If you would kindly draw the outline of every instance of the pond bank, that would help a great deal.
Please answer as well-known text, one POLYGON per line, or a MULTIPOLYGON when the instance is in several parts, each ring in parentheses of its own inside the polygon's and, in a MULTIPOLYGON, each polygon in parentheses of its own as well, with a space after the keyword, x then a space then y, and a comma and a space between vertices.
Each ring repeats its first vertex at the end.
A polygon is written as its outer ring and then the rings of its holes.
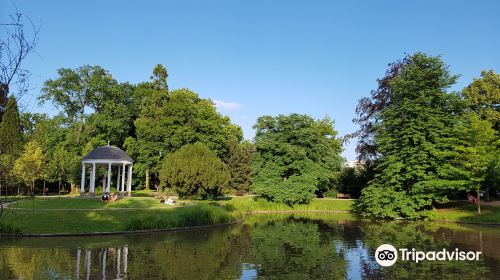
MULTIPOLYGON (((120 231, 103 232, 73 233, 65 233, 43 234, 38 234, 22 233, 14 235, 16 237, 73 237, 96 236, 123 235, 132 235, 153 233, 164 232, 171 232, 178 231, 176 232, 195 230, 211 228, 223 227, 238 224, 243 222, 245 220, 240 220, 232 222, 217 224, 196 226, 180 227, 174 228, 154 229, 142 230, 120 231)), ((0 236, 14 236, 12 235, 0 234, 0 236)))
MULTIPOLYGON (((355 200, 314 199, 310 204, 289 206, 251 197, 236 197, 225 200, 213 201, 197 201, 195 206, 193 201, 185 201, 183 205, 191 207, 184 207, 179 203, 178 207, 160 205, 157 199, 150 197, 136 197, 122 200, 112 204, 101 203, 97 200, 83 200, 75 198, 58 198, 17 201, 6 210, 0 221, 0 232, 22 236, 44 237, 53 235, 58 236, 76 236, 143 233, 163 231, 189 230, 207 226, 221 226, 241 222, 246 215, 253 214, 291 214, 295 213, 328 214, 350 214, 355 200)), ((500 226, 500 207, 486 205, 483 214, 477 214, 467 205, 455 207, 436 209, 432 220, 437 222, 458 223, 494 226, 500 226)))

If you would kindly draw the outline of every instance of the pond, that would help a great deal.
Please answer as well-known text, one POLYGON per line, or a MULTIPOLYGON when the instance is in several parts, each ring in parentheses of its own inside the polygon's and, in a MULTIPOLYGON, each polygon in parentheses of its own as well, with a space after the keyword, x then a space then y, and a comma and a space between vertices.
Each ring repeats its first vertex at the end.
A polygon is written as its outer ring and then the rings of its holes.
POLYGON ((500 274, 500 228, 431 223, 427 222, 365 221, 349 215, 327 214, 250 215, 245 222, 234 226, 190 231, 117 236, 46 238, 0 239, 0 279, 247 279, 432 279, 497 279, 500 274), (376 261, 374 255, 378 246, 385 243, 393 244, 396 248, 413 248, 423 251, 458 250, 482 252, 479 261, 423 261, 419 262, 398 260, 392 267, 382 267, 376 261))

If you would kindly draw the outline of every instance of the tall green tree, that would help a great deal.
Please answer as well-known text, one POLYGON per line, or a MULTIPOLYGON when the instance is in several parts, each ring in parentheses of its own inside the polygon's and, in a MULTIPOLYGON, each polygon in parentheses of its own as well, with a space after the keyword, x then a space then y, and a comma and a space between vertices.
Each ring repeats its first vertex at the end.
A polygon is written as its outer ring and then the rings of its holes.
POLYGON ((60 196, 63 184, 71 179, 71 175, 75 169, 80 167, 81 157, 77 157, 72 153, 66 149, 63 145, 59 145, 53 153, 51 158, 48 162, 46 171, 49 181, 53 181, 58 182, 58 192, 60 196))
POLYGON ((41 103, 51 101, 62 110, 62 114, 67 118, 69 123, 78 123, 78 129, 81 134, 84 130, 84 126, 87 116, 86 110, 93 110, 98 113, 103 111, 107 102, 113 101, 119 91, 118 84, 108 71, 99 66, 94 66, 86 65, 76 69, 62 68, 58 70, 59 77, 54 80, 50 79, 45 82, 42 91, 42 95, 38 98, 41 103))
POLYGON ((34 140, 29 142, 25 145, 24 151, 20 157, 16 160, 14 166, 13 171, 16 177, 21 181, 29 185, 31 184, 31 193, 33 196, 35 189, 35 182, 40 179, 44 178, 45 175, 44 170, 44 156, 41 147, 37 142, 38 141, 34 140))
POLYGON ((468 191, 476 191, 478 200, 478 212, 481 212, 480 202, 481 200, 480 192, 486 180, 488 174, 488 170, 498 151, 494 147, 495 132, 491 127, 491 123, 486 120, 482 120, 474 113, 465 114, 463 124, 457 126, 457 135, 460 135, 460 141, 455 147, 457 154, 457 160, 456 165, 461 167, 464 178, 467 181, 468 191))
POLYGON ((309 203, 318 192, 324 192, 333 186, 342 162, 340 155, 341 145, 331 120, 327 118, 316 120, 306 115, 292 114, 288 116, 280 115, 276 117, 266 116, 260 117, 254 127, 256 130, 255 143, 257 154, 255 162, 255 169, 256 175, 254 180, 253 189, 255 193, 272 201, 289 204, 304 203, 309 203))
POLYGON ((187 144, 165 158, 160 174, 161 181, 164 186, 170 188, 179 194, 180 197, 203 198, 214 198, 222 193, 227 189, 230 178, 230 174, 227 167, 217 155, 215 152, 211 151, 207 145, 199 142, 193 144, 187 144))
POLYGON ((149 83, 138 86, 145 99, 141 102, 141 111, 134 123, 136 137, 129 137, 125 142, 126 151, 136 160, 135 167, 137 173, 145 175, 146 188, 149 189, 150 175, 156 186, 159 182, 158 173, 161 167, 162 159, 167 155, 174 152, 184 145, 199 142, 206 144, 210 149, 216 152, 219 157, 223 158, 227 153, 228 139, 234 136, 237 140, 242 138, 241 129, 230 123, 230 119, 218 113, 212 101, 200 98, 197 94, 187 89, 168 91, 166 84, 166 71, 155 71, 162 68, 157 66, 149 83))
POLYGON ((231 176, 230 182, 229 184, 232 189, 240 193, 248 193, 253 180, 254 172, 252 168, 252 164, 255 154, 255 147, 251 142, 247 141, 239 143, 234 139, 229 141, 228 150, 228 154, 225 161, 228 166, 231 176))
POLYGON ((496 73, 492 70, 481 72, 481 78, 475 80, 462 91, 462 95, 467 101, 471 109, 479 115, 481 119, 488 120, 496 131, 500 133, 500 74, 496 73))
POLYGON ((168 75, 167 70, 162 64, 158 64, 154 67, 152 75, 150 78, 151 80, 150 86, 151 84, 151 88, 152 88, 159 91, 167 91, 168 93, 168 75))
POLYGON ((0 154, 6 154, 19 155, 23 148, 23 143, 22 139, 20 117, 16 99, 14 97, 10 97, 7 104, 5 112, 2 118, 2 123, 0 123, 0 154))
POLYGON ((6 190, 5 191, 15 183, 15 179, 12 175, 12 171, 14 164, 14 162, 22 152, 23 148, 23 140, 21 132, 20 117, 16 100, 12 95, 8 101, 5 112, 2 117, 2 121, 0 124, 0 191, 6 190))
POLYGON ((42 102, 51 100, 64 111, 67 117, 73 119, 82 121, 85 116, 85 110, 90 108, 98 112, 103 110, 106 101, 114 99, 118 85, 116 81, 108 71, 99 66, 94 66, 87 65, 74 69, 62 68, 57 71, 59 76, 56 80, 49 79, 45 82, 42 90, 42 94, 39 99, 42 102))
POLYGON ((365 118, 365 124, 369 122, 373 149, 369 152, 376 157, 375 177, 363 191, 359 207, 366 214, 382 217, 400 217, 415 218, 426 215, 436 201, 444 201, 451 192, 467 188, 467 181, 462 178, 463 170, 460 166, 454 165, 456 158, 455 146, 458 140, 454 128, 463 121, 464 102, 455 94, 448 93, 447 89, 456 82, 457 77, 449 73, 448 68, 439 57, 428 56, 422 53, 417 53, 391 65, 385 78, 379 80, 379 89, 372 92, 371 101, 361 100, 372 106, 361 106, 358 115, 365 118), (380 99, 386 102, 380 103, 380 99))

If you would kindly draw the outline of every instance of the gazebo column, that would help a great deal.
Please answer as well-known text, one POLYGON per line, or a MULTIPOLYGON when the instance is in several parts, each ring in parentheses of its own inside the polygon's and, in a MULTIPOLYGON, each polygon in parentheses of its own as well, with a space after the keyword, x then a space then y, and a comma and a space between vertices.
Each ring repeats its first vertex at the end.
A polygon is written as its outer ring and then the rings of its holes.
POLYGON ((121 166, 118 166, 117 169, 118 173, 117 180, 116 188, 117 192, 120 192, 120 188, 121 184, 120 185, 121 173, 121 166))
POLYGON ((82 169, 81 178, 80 193, 80 197, 83 197, 85 192, 85 174, 86 176, 85 169, 85 163, 82 162, 82 169))
POLYGON ((122 179, 120 192, 123 194, 125 191, 125 180, 126 166, 127 165, 123 164, 122 169, 123 169, 122 174, 122 179))
POLYGON ((93 197, 94 195, 95 186, 95 182, 96 164, 94 163, 92 163, 91 179, 89 192, 89 196, 93 197))
POLYGON ((108 163, 108 170, 107 185, 107 192, 110 192, 111 180, 111 163, 108 163))
POLYGON ((123 249, 123 271, 126 277, 128 265, 128 246, 124 246, 123 249))
POLYGON ((128 173, 127 188, 127 196, 131 197, 131 193, 132 177, 132 167, 133 167, 132 163, 129 167, 128 173))
POLYGON ((103 193, 106 192, 107 192, 106 181, 106 173, 103 173, 102 183, 102 187, 103 193))

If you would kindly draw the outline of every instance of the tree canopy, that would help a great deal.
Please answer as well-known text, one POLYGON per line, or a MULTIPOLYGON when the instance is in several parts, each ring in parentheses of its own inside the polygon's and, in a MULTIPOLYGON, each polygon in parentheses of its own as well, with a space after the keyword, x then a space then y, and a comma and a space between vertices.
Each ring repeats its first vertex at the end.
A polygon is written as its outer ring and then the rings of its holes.
POLYGON ((41 92, 43 93, 39 98, 40 102, 45 102, 49 100, 62 109, 66 117, 73 121, 80 120, 82 123, 85 119, 85 109, 92 109, 98 112, 102 112, 107 101, 113 99, 114 93, 117 89, 117 82, 106 70, 99 66, 94 66, 86 65, 76 69, 62 68, 57 71, 59 76, 56 80, 49 79, 45 82, 41 92))
POLYGON ((290 204, 303 203, 308 203, 314 198, 317 192, 327 191, 334 183, 342 161, 340 156, 341 145, 333 126, 333 122, 328 118, 316 120, 306 115, 292 114, 287 116, 281 115, 276 117, 266 116, 260 117, 254 127, 256 131, 255 144, 257 152, 255 167, 256 176, 254 180, 253 189, 255 193, 273 201, 290 204))
POLYGON ((5 112, 2 117, 2 121, 0 124, 0 187, 4 186, 12 186, 16 182, 13 172, 12 173, 15 160, 21 155, 23 148, 23 139, 19 112, 16 99, 12 96, 11 96, 8 101, 5 112))
POLYGON ((468 102, 472 110, 478 114, 481 118, 489 121, 497 132, 500 132, 500 75, 491 70, 489 71, 482 71, 480 79, 474 79, 474 81, 462 91, 463 96, 468 102))
POLYGON ((35 188, 35 181, 44 177, 44 156, 42 150, 37 141, 34 140, 29 142, 25 146, 24 151, 20 157, 16 159, 13 170, 14 173, 19 179, 27 184, 32 184, 31 193, 34 194, 35 188))
POLYGON ((256 151, 255 152, 255 147, 250 141, 246 141, 238 143, 236 139, 231 139, 233 140, 229 140, 228 149, 228 154, 225 159, 226 164, 227 163, 231 176, 229 186, 230 184, 231 189, 235 190, 241 194, 249 192, 253 181, 254 172, 252 169, 252 163, 254 159, 256 151))
POLYGON ((230 119, 218 113, 212 101, 200 98, 197 94, 187 89, 168 91, 164 83, 159 83, 158 80, 166 79, 165 72, 159 71, 163 78, 153 75, 151 83, 142 85, 148 93, 144 98, 139 116, 134 122, 136 137, 129 137, 126 141, 125 146, 129 154, 136 159, 137 170, 142 173, 146 171, 146 178, 151 173, 157 174, 161 166, 162 157, 174 152, 184 145, 199 142, 204 143, 220 157, 224 157, 228 151, 228 139, 232 138, 242 140, 242 129, 230 123, 230 119), (164 84, 160 87, 154 87, 155 83, 164 84))
MULTIPOLYGON (((464 103, 457 94, 448 93, 447 89, 456 81, 457 77, 449 73, 448 68, 439 57, 433 57, 420 53, 416 53, 390 66, 386 77, 380 80, 379 90, 373 92, 372 99, 360 101, 372 104, 378 103, 378 93, 383 92, 385 100, 382 105, 369 109, 371 116, 364 120, 370 123, 370 132, 373 137, 373 148, 370 152, 376 159, 375 177, 363 191, 360 207, 365 213, 385 217, 404 217, 413 218, 426 215, 436 201, 445 201, 454 190, 467 189, 468 181, 459 175, 464 171, 455 163, 458 155, 454 148, 461 139, 454 129, 463 122, 464 103)), ((358 113, 362 117, 367 115, 366 110, 358 113)))

